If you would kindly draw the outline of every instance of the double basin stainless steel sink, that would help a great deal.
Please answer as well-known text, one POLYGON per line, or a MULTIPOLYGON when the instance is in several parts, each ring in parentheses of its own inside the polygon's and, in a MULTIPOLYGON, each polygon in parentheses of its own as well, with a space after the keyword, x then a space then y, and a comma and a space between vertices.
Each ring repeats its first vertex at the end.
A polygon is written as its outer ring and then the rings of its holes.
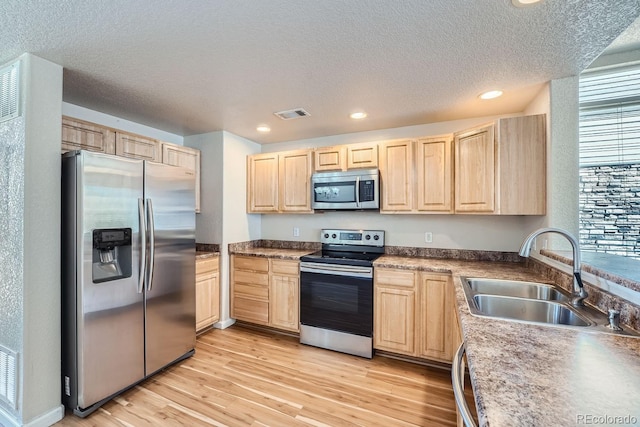
POLYGON ((636 335, 627 331, 618 332, 607 327, 608 321, 607 316, 590 307, 573 307, 570 302, 570 296, 563 290, 550 284, 522 281, 485 278, 466 278, 462 277, 463 287, 471 313, 480 316, 531 323, 580 328, 596 329, 604 332, 636 335))

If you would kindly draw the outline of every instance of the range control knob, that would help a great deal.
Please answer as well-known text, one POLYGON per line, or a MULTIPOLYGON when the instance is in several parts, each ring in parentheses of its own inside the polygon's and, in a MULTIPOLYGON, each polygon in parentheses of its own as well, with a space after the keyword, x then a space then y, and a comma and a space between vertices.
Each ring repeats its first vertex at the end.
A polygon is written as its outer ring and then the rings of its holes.
POLYGON ((331 236, 334 240, 337 236, 335 233, 331 235, 331 236))
POLYGON ((371 235, 367 234, 366 236, 365 234, 365 239, 368 240, 372 239, 371 238, 371 235))
POLYGON ((325 233, 324 236, 325 239, 329 238, 329 234, 327 233, 325 233))
POLYGON ((378 235, 374 235, 374 240, 377 240, 375 241, 379 240, 380 236, 378 235))

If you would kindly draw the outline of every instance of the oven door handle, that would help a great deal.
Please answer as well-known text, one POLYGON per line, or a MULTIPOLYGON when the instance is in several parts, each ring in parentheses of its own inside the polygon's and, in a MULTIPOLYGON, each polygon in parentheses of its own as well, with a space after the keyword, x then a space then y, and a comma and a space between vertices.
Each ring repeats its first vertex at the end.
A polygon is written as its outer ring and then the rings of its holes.
POLYGON ((372 277, 372 267, 364 267, 335 264, 309 263, 300 263, 300 271, 305 272, 321 274, 347 276, 368 278, 372 277))

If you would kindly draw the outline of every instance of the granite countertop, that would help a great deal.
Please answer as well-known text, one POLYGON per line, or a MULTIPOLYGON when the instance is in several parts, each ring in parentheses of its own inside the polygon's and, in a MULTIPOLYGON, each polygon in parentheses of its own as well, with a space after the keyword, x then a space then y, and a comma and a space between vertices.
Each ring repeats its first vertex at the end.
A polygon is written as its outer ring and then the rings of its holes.
POLYGON ((293 249, 277 248, 255 247, 246 247, 248 248, 236 249, 229 253, 238 255, 262 257, 282 259, 293 260, 299 260, 303 256, 314 252, 313 250, 305 249, 293 249))
POLYGON ((401 268, 452 274, 459 317, 467 352, 467 360, 481 426, 564 426, 585 424, 640 424, 640 338, 568 328, 529 324, 474 316, 470 313, 462 286, 460 276, 489 277, 506 279, 535 280, 550 283, 548 279, 519 263, 448 260, 383 256, 374 262, 375 267, 401 268))

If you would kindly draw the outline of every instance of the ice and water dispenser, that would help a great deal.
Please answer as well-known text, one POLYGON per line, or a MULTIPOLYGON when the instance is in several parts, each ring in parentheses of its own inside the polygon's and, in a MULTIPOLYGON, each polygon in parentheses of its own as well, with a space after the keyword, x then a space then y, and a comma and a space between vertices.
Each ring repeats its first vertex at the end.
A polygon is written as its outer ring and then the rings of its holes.
POLYGON ((130 277, 132 273, 132 263, 131 228, 115 228, 110 229, 93 229, 93 236, 92 277, 94 283, 98 283, 130 277))

